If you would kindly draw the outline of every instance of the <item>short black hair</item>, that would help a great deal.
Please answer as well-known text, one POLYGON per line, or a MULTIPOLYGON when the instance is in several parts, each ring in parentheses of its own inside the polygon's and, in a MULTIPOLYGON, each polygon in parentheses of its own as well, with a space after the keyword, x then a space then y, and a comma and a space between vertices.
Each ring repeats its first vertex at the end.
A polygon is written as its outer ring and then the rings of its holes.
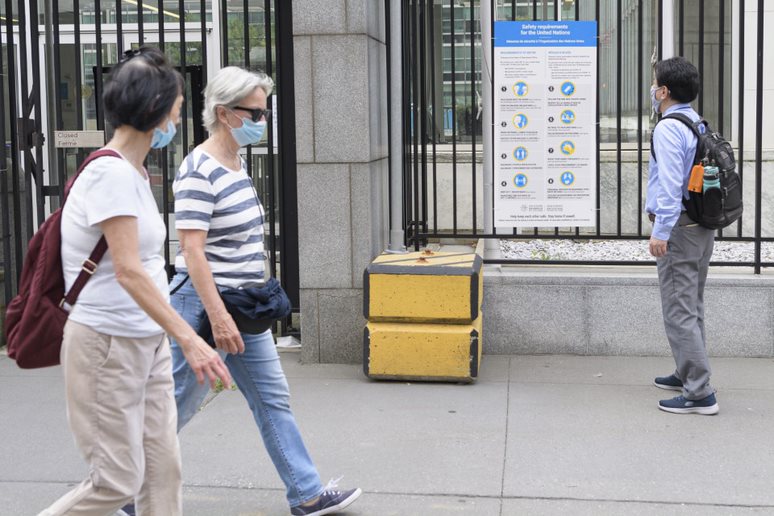
POLYGON ((120 62, 113 67, 103 95, 106 120, 115 128, 127 125, 143 132, 149 131, 160 124, 170 111, 179 95, 184 91, 184 82, 182 76, 170 64, 165 54, 155 47, 144 46, 126 52, 120 62))
POLYGON ((701 83, 699 72, 693 64, 683 57, 673 57, 668 59, 656 62, 654 68, 657 86, 665 86, 669 89, 671 97, 678 102, 689 103, 696 99, 700 91, 701 83))

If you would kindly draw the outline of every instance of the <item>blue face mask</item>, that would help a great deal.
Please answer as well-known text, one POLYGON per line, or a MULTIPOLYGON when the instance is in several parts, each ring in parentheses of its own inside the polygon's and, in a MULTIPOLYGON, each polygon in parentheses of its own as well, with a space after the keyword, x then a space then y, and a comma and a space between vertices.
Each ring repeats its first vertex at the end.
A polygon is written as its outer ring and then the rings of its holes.
POLYGON ((242 147, 250 145, 257 144, 262 138, 266 125, 265 121, 254 122, 247 118, 242 118, 242 126, 237 128, 231 128, 232 135, 237 143, 242 147))
POLYGON ((160 149, 168 145, 174 138, 176 134, 176 126, 170 119, 168 122, 166 131, 161 131, 158 127, 154 129, 153 135, 151 143, 151 148, 156 149, 160 149))

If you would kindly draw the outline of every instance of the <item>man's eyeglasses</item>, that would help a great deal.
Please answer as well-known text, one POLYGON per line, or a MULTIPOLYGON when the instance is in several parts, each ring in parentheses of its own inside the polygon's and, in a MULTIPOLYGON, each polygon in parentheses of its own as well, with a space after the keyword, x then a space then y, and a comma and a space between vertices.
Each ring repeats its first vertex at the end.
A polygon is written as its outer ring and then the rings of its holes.
POLYGON ((268 121, 271 115, 271 109, 252 108, 248 108, 239 106, 234 106, 231 110, 236 109, 248 112, 252 115, 250 117, 253 122, 257 122, 261 120, 265 116, 268 121))

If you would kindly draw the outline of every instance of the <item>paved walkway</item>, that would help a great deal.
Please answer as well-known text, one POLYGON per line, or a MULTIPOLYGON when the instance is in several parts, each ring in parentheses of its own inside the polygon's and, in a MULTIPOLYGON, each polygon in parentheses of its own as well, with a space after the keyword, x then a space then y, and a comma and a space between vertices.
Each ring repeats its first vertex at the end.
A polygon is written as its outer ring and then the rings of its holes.
MULTIPOLYGON (((306 441, 324 479, 344 475, 342 487, 358 484, 365 492, 346 515, 672 515, 723 515, 774 514, 774 359, 713 359, 721 413, 717 417, 669 415, 656 409, 657 400, 672 394, 649 385, 653 376, 671 372, 671 358, 540 356, 485 356, 480 380, 474 385, 429 384, 368 381, 358 366, 298 364, 298 353, 284 353, 283 360, 293 393, 292 403, 306 441)), ((0 409, 3 439, 0 443, 0 515, 34 515, 85 475, 86 469, 75 449, 66 421, 60 368, 23 372, 4 356, 0 358, 0 409)), ((288 515, 280 482, 264 450, 243 398, 235 391, 217 394, 181 434, 185 485, 185 513, 191 515, 288 515)))

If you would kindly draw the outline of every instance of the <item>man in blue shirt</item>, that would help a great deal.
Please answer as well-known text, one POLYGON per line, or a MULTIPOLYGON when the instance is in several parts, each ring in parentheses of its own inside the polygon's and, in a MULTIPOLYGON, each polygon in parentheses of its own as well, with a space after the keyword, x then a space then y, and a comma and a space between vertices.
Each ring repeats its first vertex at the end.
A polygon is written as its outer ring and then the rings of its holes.
MULTIPOLYGON (((673 375, 655 378, 655 385, 660 388, 681 391, 681 396, 659 402, 659 409, 678 414, 693 413, 711 415, 719 411, 714 391, 710 384, 711 373, 706 348, 704 325, 704 290, 710 260, 714 245, 714 231, 698 225, 688 217, 683 206, 683 199, 688 198, 688 183, 698 140, 689 128, 677 120, 665 119, 655 127, 652 140, 653 152, 649 165, 646 211, 653 225, 649 246, 650 252, 657 260, 663 315, 666 333, 677 366, 673 375)), ((700 81, 697 69, 681 56, 657 62, 654 67, 655 80, 650 92, 654 111, 663 115, 682 112, 696 122, 700 118, 690 105, 699 93, 700 81)))

